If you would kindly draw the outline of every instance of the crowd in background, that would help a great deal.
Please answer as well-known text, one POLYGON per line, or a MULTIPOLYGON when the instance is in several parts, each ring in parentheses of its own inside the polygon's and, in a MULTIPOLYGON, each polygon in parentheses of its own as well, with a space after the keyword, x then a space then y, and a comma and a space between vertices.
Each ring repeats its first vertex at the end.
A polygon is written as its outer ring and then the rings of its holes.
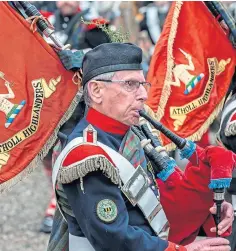
POLYGON ((58 36, 63 44, 68 44, 67 43, 71 44, 73 49, 82 49, 93 48, 98 45, 105 42, 109 42, 109 39, 105 33, 100 29, 94 26, 84 25, 81 20, 96 22, 99 20, 112 30, 121 30, 123 34, 128 33, 129 35, 129 41, 138 45, 142 48, 144 53, 143 60, 143 66, 145 73, 147 73, 150 60, 154 47, 161 33, 171 2, 165 1, 98 1, 47 1, 32 2, 41 12, 54 26, 58 36))
MULTIPOLYGON (((144 73, 147 74, 151 57, 153 53, 155 45, 159 38, 169 9, 171 5, 171 1, 80 1, 37 1, 33 3, 50 22, 55 27, 56 33, 63 44, 71 44, 73 49, 90 49, 95 47, 100 44, 110 42, 106 33, 95 25, 87 25, 81 21, 100 23, 112 30, 121 30, 122 34, 129 33, 129 41, 136 44, 143 49, 143 65, 144 73)), ((48 207, 41 227, 41 231, 46 232, 50 232, 51 228, 53 214, 55 209, 55 200, 53 196, 48 207)), ((201 144, 214 144, 214 137, 211 135, 218 129, 217 120, 208 134, 204 135, 201 144)), ((224 2, 225 5, 234 18, 236 18, 236 1, 224 2)), ((45 159, 44 164, 49 173, 51 172, 51 154, 45 159)), ((179 163, 180 165, 185 163, 179 163)))
MULTIPOLYGON (((49 21, 53 24, 62 43, 67 43, 71 44, 73 49, 82 49, 93 48, 98 45, 105 42, 109 42, 109 39, 105 33, 100 29, 94 26, 84 25, 81 21, 81 19, 88 21, 95 21, 102 18, 104 23, 111 29, 115 30, 120 29, 124 33, 129 33, 129 41, 138 45, 143 49, 143 68, 146 75, 147 73, 149 64, 155 45, 159 38, 169 9, 172 1, 37 1, 33 3, 49 21)), ((224 4, 235 19, 236 16, 236 1, 225 1, 224 4)))
MULTIPOLYGON (((93 48, 98 45, 105 42, 109 42, 109 39, 103 31, 97 27, 85 25, 81 22, 82 19, 86 21, 95 21, 102 18, 104 23, 110 28, 114 30, 121 29, 123 33, 129 33, 129 41, 138 45, 143 49, 143 68, 145 73, 147 73, 152 53, 153 53, 154 47, 159 38, 169 9, 172 1, 37 1, 33 3, 49 21, 53 24, 62 43, 70 43, 73 49, 82 49, 93 48)), ((236 17, 236 1, 225 1, 224 4, 233 16, 236 17)))

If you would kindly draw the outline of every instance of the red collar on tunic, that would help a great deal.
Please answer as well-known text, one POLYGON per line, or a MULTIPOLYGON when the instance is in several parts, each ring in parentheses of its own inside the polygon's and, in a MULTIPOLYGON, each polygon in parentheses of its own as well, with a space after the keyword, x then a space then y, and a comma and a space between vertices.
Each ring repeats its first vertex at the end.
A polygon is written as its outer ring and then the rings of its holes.
POLYGON ((118 121, 103 114, 92 108, 90 108, 87 114, 86 120, 93 125, 106 132, 121 135, 125 135, 128 130, 130 127, 118 121))

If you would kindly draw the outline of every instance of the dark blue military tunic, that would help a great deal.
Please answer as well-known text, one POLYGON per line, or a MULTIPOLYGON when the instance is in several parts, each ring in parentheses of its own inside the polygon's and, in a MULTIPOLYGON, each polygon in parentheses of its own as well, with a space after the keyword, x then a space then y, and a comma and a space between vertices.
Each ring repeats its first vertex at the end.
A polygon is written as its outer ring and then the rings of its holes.
MULTIPOLYGON (((83 178, 84 191, 81 190, 80 179, 68 184, 64 184, 63 187, 68 199, 70 205, 73 211, 75 218, 65 214, 68 222, 69 231, 72 235, 79 236, 85 236, 97 251, 113 250, 132 251, 130 250, 141 251, 152 251, 156 250, 161 251, 166 249, 168 245, 168 241, 163 240, 156 236, 149 224, 138 207, 133 207, 127 199, 122 193, 118 186, 113 183, 100 171, 90 173, 83 178), (99 218, 97 212, 97 205, 103 200, 108 200, 113 202, 117 208, 117 215, 112 221, 106 222, 99 218)), ((118 151, 124 136, 126 132, 120 133, 111 133, 116 131, 116 121, 108 118, 110 124, 105 132, 103 124, 107 121, 99 121, 99 113, 95 111, 96 117, 88 122, 84 117, 80 122, 69 137, 67 142, 69 142, 77 137, 81 137, 85 128, 91 123, 97 131, 98 141, 118 151), (96 118, 96 125, 93 124, 96 118)), ((152 183, 152 188, 158 192, 152 183)))

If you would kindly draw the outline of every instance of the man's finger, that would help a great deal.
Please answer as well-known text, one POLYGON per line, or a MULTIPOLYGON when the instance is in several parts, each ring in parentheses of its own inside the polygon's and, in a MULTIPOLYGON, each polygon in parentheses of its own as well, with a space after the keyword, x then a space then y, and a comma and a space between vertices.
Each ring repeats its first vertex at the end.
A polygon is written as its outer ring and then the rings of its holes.
POLYGON ((227 203, 224 203, 222 207, 223 211, 224 212, 226 217, 231 218, 234 213, 234 212, 233 208, 231 204, 226 202, 227 203))
MULTIPOLYGON (((233 217, 230 219, 226 219, 221 222, 218 227, 218 234, 221 235, 226 231, 232 226, 233 220, 234 218, 233 217)), ((209 230, 212 232, 216 232, 216 227, 214 227, 209 230)))
POLYGON ((231 222, 229 225, 224 228, 218 230, 218 234, 221 235, 225 233, 232 225, 231 222))
POLYGON ((208 238, 204 240, 202 240, 196 241, 186 246, 187 250, 190 251, 229 251, 230 249, 228 248, 229 244, 229 241, 226 239, 219 237, 215 237, 217 238, 208 238), (211 249, 211 247, 214 247, 214 249, 211 249))
POLYGON ((221 230, 226 227, 230 227, 228 226, 232 225, 232 218, 227 218, 223 220, 219 223, 218 228, 220 230, 221 230))
POLYGON ((216 206, 215 208, 214 206, 210 208, 210 213, 212 214, 216 214, 216 206))
POLYGON ((210 238, 202 241, 204 245, 215 246, 225 245, 229 245, 229 241, 226 239, 219 237, 215 238, 210 238))
POLYGON ((219 246, 210 246, 205 248, 204 251, 230 251, 231 249, 229 245, 221 245, 219 246))
POLYGON ((216 227, 214 227, 209 230, 212 232, 216 232, 216 227))
MULTIPOLYGON (((233 208, 231 204, 227 202, 223 202, 221 206, 221 212, 225 212, 223 213, 228 217, 229 217, 234 213, 233 208)), ((216 214, 216 205, 214 204, 210 209, 210 211, 212 214, 216 214)))

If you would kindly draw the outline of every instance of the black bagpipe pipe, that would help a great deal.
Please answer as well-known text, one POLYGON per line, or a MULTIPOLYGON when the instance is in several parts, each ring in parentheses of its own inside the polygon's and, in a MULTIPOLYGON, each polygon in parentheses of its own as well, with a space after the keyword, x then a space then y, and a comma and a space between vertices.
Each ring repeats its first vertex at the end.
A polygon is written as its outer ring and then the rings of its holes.
POLYGON ((133 132, 137 135, 141 142, 141 144, 145 152, 149 159, 153 164, 153 168, 155 175, 156 176, 167 167, 168 162, 170 158, 166 151, 163 150, 159 151, 156 149, 161 146, 161 145, 158 139, 153 135, 152 134, 148 128, 143 128, 143 126, 133 126, 132 128, 133 132))
POLYGON ((235 20, 229 12, 224 5, 224 4, 219 1, 204 1, 204 3, 208 9, 216 19, 219 23, 221 25, 222 29, 226 31, 230 34, 229 39, 234 47, 236 47, 236 37, 235 20))
POLYGON ((71 45, 69 44, 64 45, 55 33, 55 29, 54 28, 45 17, 42 16, 42 15, 36 7, 32 4, 26 1, 14 1, 16 2, 12 2, 12 4, 17 11, 25 18, 29 20, 32 20, 32 24, 35 23, 40 34, 47 38, 51 39, 49 40, 45 40, 57 53, 61 59, 61 61, 63 65, 67 70, 71 70, 75 72, 75 73, 72 79, 74 83, 79 84, 80 84, 81 80, 81 75, 80 66, 78 60, 73 60, 73 52, 69 50, 71 49, 71 45), (64 51, 70 52, 71 53, 67 53, 63 54, 63 50, 64 51), (68 61, 72 62, 71 65, 68 61))
POLYGON ((141 117, 145 118, 153 127, 161 132, 175 144, 179 149, 183 149, 186 145, 187 144, 187 140, 182 138, 175 134, 171 131, 165 127, 159 122, 152 119, 146 112, 142 111, 139 112, 139 113, 141 117))
MULTIPOLYGON (((142 125, 138 127, 140 129, 133 129, 134 133, 141 139, 141 145, 144 145, 143 149, 152 163, 154 164, 153 167, 156 176, 158 177, 160 173, 164 171, 167 167, 169 162, 174 160, 170 158, 168 154, 161 146, 160 142, 156 136, 154 136, 147 125, 142 123, 142 125), (158 148, 161 149, 162 150, 158 150, 158 148)), ((155 120, 151 117, 144 111, 139 111, 140 116, 150 123, 155 129, 159 131, 172 141, 180 150, 183 150, 190 147, 191 143, 187 140, 182 138, 174 133, 164 126, 159 122, 155 120)), ((221 205, 224 200, 224 188, 213 189, 214 197, 214 201, 216 205, 216 225, 217 227, 221 220, 221 205)), ((200 148, 201 152, 205 150, 200 148)), ((195 161, 192 165, 196 165, 195 161)), ((218 227, 217 230, 218 233, 218 227)))
POLYGON ((215 18, 217 18, 219 22, 222 22, 223 20, 222 15, 221 17, 220 13, 215 7, 212 1, 204 1, 205 4, 211 12, 215 18))
MULTIPOLYGON (((40 18, 36 19, 36 23, 37 27, 41 33, 42 32, 47 38, 50 38, 56 47, 58 49, 62 49, 64 46, 55 34, 55 32, 52 26, 50 26, 48 22, 43 18, 42 17, 41 19, 42 15, 34 5, 26 1, 17 1, 16 3, 20 5, 28 18, 35 17, 35 18, 39 17, 40 18)), ((15 4, 14 4, 15 8, 16 8, 19 10, 15 4)))

